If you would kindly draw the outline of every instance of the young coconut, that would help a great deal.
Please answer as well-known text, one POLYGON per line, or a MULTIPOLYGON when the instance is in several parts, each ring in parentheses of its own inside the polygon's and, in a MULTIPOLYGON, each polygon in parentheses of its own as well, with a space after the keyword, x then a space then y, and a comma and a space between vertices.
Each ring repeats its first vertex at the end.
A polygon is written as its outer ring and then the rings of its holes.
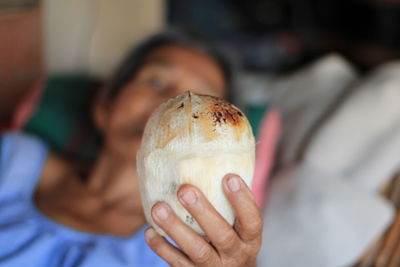
POLYGON ((177 197, 177 191, 182 184, 191 184, 200 189, 215 208, 232 226, 235 216, 233 210, 222 189, 222 178, 229 173, 238 174, 250 188, 254 171, 255 151, 255 145, 254 138, 250 124, 242 112, 236 107, 222 99, 214 97, 186 92, 167 101, 159 106, 150 117, 146 125, 140 148, 137 155, 137 171, 140 181, 140 188, 142 201, 146 218, 156 231, 162 235, 167 236, 153 221, 151 215, 151 208, 158 201, 166 202, 174 210, 178 217, 199 234, 204 235, 204 233, 192 216, 180 203, 177 197))

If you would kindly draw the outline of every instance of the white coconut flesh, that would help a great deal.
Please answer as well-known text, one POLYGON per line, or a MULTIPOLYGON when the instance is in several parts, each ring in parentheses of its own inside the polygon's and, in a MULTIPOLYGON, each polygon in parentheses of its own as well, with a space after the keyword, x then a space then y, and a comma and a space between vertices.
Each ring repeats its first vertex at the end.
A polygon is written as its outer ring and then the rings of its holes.
POLYGON ((191 215, 180 203, 177 197, 177 191, 182 184, 191 184, 199 188, 219 213, 232 225, 235 219, 234 212, 222 189, 222 180, 225 175, 230 173, 239 175, 250 188, 254 171, 255 151, 255 145, 254 138, 250 124, 242 112, 236 107, 222 99, 214 97, 186 92, 167 101, 159 106, 153 113, 146 124, 140 148, 137 155, 137 173, 140 180, 141 197, 146 218, 156 231, 165 236, 164 232, 153 222, 151 215, 151 207, 159 201, 166 202, 173 209, 177 216, 199 234, 206 235, 191 215))

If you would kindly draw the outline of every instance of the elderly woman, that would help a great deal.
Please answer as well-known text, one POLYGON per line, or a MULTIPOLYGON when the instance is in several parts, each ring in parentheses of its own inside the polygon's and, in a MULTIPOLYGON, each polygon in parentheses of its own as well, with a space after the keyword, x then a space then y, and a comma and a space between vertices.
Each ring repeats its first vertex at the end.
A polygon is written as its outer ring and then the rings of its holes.
POLYGON ((237 215, 235 226, 231 226, 215 211, 199 190, 190 185, 177 190, 181 201, 208 235, 208 241, 197 234, 180 221, 166 203, 157 203, 153 209, 153 220, 170 236, 176 247, 150 229, 144 230, 145 220, 141 204, 137 178, 135 174, 135 158, 146 120, 154 109, 162 102, 189 89, 197 93, 226 97, 230 86, 230 75, 229 66, 220 54, 193 35, 170 31, 154 36, 136 49, 120 66, 110 84, 101 89, 92 109, 92 116, 94 124, 102 134, 103 146, 95 162, 88 168, 82 168, 81 165, 50 150, 42 140, 19 133, 5 133, 0 140, 0 266, 164 266, 168 263, 173 266, 254 266, 257 254, 260 248, 262 223, 260 215, 249 189, 238 176, 231 175, 226 177, 222 186, 237 215), (186 205, 190 196, 185 194, 185 190, 193 190, 199 196, 194 204, 186 205))

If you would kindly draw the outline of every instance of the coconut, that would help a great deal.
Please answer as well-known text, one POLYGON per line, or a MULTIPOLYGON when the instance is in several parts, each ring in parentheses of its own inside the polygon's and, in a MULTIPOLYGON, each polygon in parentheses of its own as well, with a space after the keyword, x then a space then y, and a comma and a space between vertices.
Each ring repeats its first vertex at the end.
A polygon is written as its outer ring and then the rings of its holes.
POLYGON ((239 175, 250 188, 254 171, 255 153, 255 142, 251 127, 243 112, 228 102, 220 98, 187 92, 168 100, 159 106, 153 113, 147 122, 139 150, 137 154, 137 173, 140 180, 140 192, 145 215, 148 222, 161 235, 166 236, 164 232, 155 224, 151 216, 151 209, 154 204, 161 201, 167 203, 174 211, 178 217, 199 234, 204 235, 203 231, 192 216, 180 203, 177 197, 177 191, 182 184, 192 184, 198 188, 227 222, 233 225, 235 218, 234 212, 222 189, 222 180, 225 175, 230 173, 239 175))

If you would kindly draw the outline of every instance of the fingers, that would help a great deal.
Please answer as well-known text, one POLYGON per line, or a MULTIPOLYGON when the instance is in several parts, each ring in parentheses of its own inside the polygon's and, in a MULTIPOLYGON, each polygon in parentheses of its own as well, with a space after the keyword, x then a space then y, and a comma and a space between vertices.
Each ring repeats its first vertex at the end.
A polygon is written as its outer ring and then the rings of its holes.
POLYGON ((191 228, 181 221, 166 203, 159 202, 152 207, 152 214, 153 220, 163 229, 168 236, 172 238, 181 249, 191 260, 195 264, 201 266, 215 266, 219 258, 217 253, 211 245, 205 241, 206 240, 191 229, 191 228))
POLYGON ((177 267, 187 267, 194 266, 192 262, 178 249, 176 248, 161 236, 155 232, 152 228, 146 229, 145 236, 146 240, 151 249, 168 263, 172 266, 177 267))
POLYGON ((261 242, 262 224, 262 218, 259 210, 256 204, 252 194, 250 190, 240 177, 236 175, 227 175, 223 181, 223 188, 226 195, 236 213, 236 217, 235 228, 238 234, 242 241, 249 244, 254 244, 258 246, 261 242))
MULTIPOLYGON (((195 232, 187 225, 179 219, 169 206, 165 203, 158 203, 153 206, 152 213, 153 220, 177 243, 180 249, 175 248, 164 239, 157 235, 148 241, 153 250, 173 266, 181 266, 177 264, 182 264, 186 266, 222 266, 223 262, 228 266, 239 265, 243 263, 247 266, 254 263, 261 244, 262 222, 261 215, 256 205, 252 194, 250 190, 240 177, 236 175, 227 175, 223 181, 223 189, 235 212, 236 216, 236 220, 234 228, 226 222, 224 218, 219 214, 202 193, 202 192, 195 187, 190 185, 185 185, 180 188, 178 192, 178 197, 183 206, 187 209, 206 234, 212 245, 205 241, 205 239, 195 232)), ((152 235, 152 232, 146 232, 146 235, 152 235)))
POLYGON ((241 241, 237 234, 232 227, 215 209, 200 191, 192 185, 184 185, 179 189, 178 194, 179 200, 195 219, 219 253, 222 253, 233 256, 237 255, 237 251, 240 250, 241 241))

